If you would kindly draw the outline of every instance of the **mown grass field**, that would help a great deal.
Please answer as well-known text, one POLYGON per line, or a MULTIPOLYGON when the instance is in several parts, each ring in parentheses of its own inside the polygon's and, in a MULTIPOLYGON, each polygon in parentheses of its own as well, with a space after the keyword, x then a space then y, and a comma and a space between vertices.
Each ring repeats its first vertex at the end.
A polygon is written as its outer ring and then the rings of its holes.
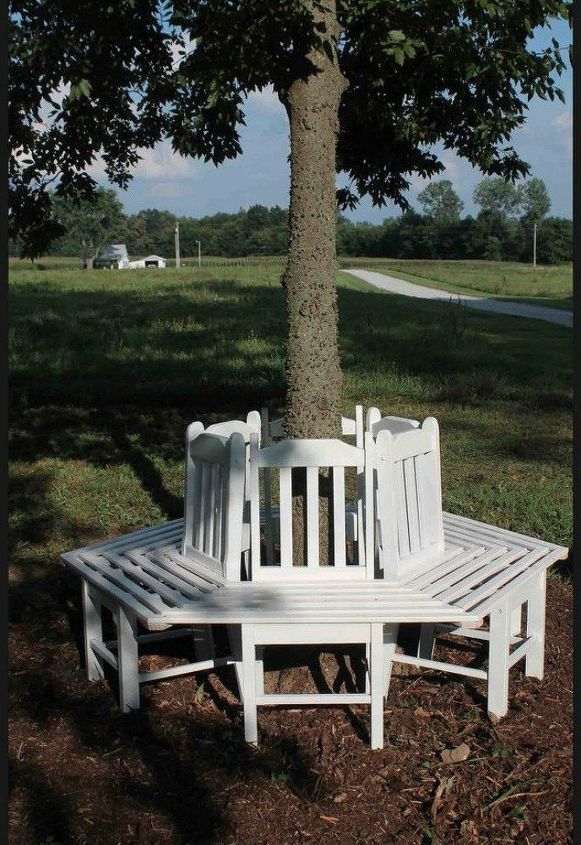
MULTIPOLYGON (((548 585, 546 680, 527 679, 514 667, 509 716, 496 726, 486 718, 484 683, 425 671, 414 677, 395 671, 386 706, 386 748, 370 753, 366 731, 368 706, 260 710, 261 747, 250 750, 243 742, 234 675, 230 668, 143 686, 143 709, 131 714, 119 713, 113 680, 88 684, 83 667, 79 580, 56 564, 62 551, 182 513, 184 427, 194 418, 208 422, 244 414, 268 401, 280 409, 284 396, 284 320, 279 262, 164 271, 82 271, 63 261, 46 270, 13 264, 11 282, 11 416, 10 825, 13 845, 86 843, 140 845, 343 843, 531 842, 569 843, 571 716, 571 590, 567 568, 548 585), (471 755, 464 763, 444 766, 440 751, 468 743, 471 755)), ((383 412, 421 418, 433 413, 441 423, 444 505, 450 510, 568 545, 571 541, 571 330, 548 323, 469 312, 454 305, 395 297, 340 273, 339 299, 345 414, 358 402, 379 406, 383 412)), ((346 663, 345 654, 285 654, 285 661, 268 656, 267 683, 280 684, 286 670, 307 685, 324 674, 330 687, 346 663)), ((176 639, 143 655, 142 667, 151 670, 191 658, 176 639)))
MULTIPOLYGON (((14 564, 25 573, 29 564, 50 565, 60 549, 180 513, 182 487, 182 443, 186 424, 193 419, 211 420, 239 415, 268 401, 281 408, 284 400, 284 316, 278 264, 265 262, 257 266, 134 272, 31 269, 20 263, 12 266, 11 293, 12 463, 14 564)), ((567 545, 571 538, 571 331, 542 322, 478 314, 452 305, 408 300, 378 291, 341 273, 339 293, 345 413, 357 402, 378 406, 383 412, 421 418, 433 414, 441 421, 445 506, 452 510, 567 545)))

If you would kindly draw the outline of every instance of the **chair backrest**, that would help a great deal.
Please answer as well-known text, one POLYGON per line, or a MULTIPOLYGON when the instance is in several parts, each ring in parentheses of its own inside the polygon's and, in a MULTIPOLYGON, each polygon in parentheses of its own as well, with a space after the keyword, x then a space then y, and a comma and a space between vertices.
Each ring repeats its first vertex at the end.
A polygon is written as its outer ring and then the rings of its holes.
POLYGON ((345 524, 346 520, 345 471, 348 466, 357 469, 366 466, 365 450, 336 439, 289 439, 259 449, 257 436, 252 435, 250 445, 251 520, 251 580, 280 579, 344 579, 369 577, 366 562, 363 518, 357 521, 357 535, 353 543, 353 562, 348 562, 345 524), (269 483, 278 474, 280 552, 275 554, 272 543, 264 559, 261 551, 259 497, 259 478, 261 473, 269 473, 269 483), (304 560, 296 561, 293 557, 293 470, 305 469, 305 478, 303 498, 306 527, 304 534, 304 560), (332 492, 329 503, 333 555, 331 566, 320 561, 320 471, 323 467, 329 469, 329 488, 332 492))
POLYGON ((419 421, 407 418, 392 416, 386 416, 382 417, 379 409, 375 407, 370 407, 366 414, 366 419, 365 430, 370 432, 375 438, 381 430, 389 430, 393 434, 397 434, 414 429, 419 428, 420 424, 419 421))
POLYGON ((186 438, 186 466, 184 524, 181 552, 183 556, 195 561, 196 565, 230 580, 241 580, 241 552, 246 460, 246 449, 242 433, 234 432, 230 437, 204 432, 202 423, 193 423, 188 428, 186 438))
POLYGON ((212 424, 205 429, 207 433, 215 433, 227 437, 236 432, 240 433, 244 437, 245 443, 249 443, 251 433, 256 432, 260 435, 261 431, 261 414, 257 411, 251 411, 247 414, 246 421, 238 420, 230 420, 212 424))
MULTIPOLYGON (((375 444, 376 490, 376 525, 380 567, 383 571, 383 577, 389 580, 399 580, 408 578, 430 565, 444 549, 444 539, 442 515, 440 452, 438 422, 430 416, 419 427, 395 435, 387 429, 379 431, 375 444)), ((368 450, 371 450, 372 435, 368 432, 368 450)))

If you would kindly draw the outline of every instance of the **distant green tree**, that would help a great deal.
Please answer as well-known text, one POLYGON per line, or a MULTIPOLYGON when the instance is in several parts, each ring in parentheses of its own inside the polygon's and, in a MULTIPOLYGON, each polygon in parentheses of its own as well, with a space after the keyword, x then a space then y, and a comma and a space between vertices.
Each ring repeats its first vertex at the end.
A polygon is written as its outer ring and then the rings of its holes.
POLYGON ((502 219, 513 216, 518 212, 522 200, 520 187, 501 178, 484 178, 473 191, 473 199, 475 204, 480 207, 481 212, 493 214, 502 219))
POLYGON ((422 207, 424 214, 429 218, 438 223, 448 223, 459 220, 464 204, 454 189, 451 180, 441 180, 429 184, 418 196, 418 201, 422 207))
POLYGON ((573 220, 555 217, 548 217, 540 221, 538 230, 537 257, 539 263, 553 265, 572 262, 573 258, 573 220))
POLYGON ((541 178, 532 178, 524 183, 521 189, 521 204, 522 220, 529 224, 538 223, 548 214, 551 206, 551 201, 545 184, 541 178))
POLYGON ((93 257, 99 247, 106 243, 125 241, 127 221, 122 206, 114 190, 98 187, 93 198, 87 199, 83 197, 54 197, 53 204, 55 218, 62 226, 66 233, 55 246, 57 252, 66 255, 80 255, 84 260, 93 257))

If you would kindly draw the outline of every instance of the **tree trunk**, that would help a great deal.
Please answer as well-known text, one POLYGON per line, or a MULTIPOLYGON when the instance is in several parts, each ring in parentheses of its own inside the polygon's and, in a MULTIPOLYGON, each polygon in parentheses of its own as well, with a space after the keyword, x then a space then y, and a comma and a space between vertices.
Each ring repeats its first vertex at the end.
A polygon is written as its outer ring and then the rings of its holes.
MULTIPOLYGON (((336 279, 336 146, 339 127, 338 113, 340 101, 347 84, 340 70, 336 50, 339 31, 335 0, 327 0, 324 9, 316 6, 315 0, 304 0, 317 21, 325 22, 325 36, 331 44, 332 59, 325 51, 313 49, 308 56, 316 69, 308 78, 295 80, 284 98, 289 119, 291 148, 291 185, 289 219, 289 245, 287 266, 282 280, 285 292, 288 326, 286 356, 287 378, 287 407, 285 433, 289 438, 313 438, 336 437, 340 435, 342 381, 338 345, 338 321, 336 279)), ((305 561, 305 471, 294 471, 293 476, 293 556, 296 564, 305 561)), ((319 545, 320 564, 331 563, 333 554, 330 497, 328 472, 320 472, 319 545)))
POLYGON ((287 400, 286 433, 288 437, 305 438, 338 436, 340 432, 341 392, 342 382, 338 346, 338 322, 336 280, 336 145, 339 126, 338 113, 341 96, 347 84, 341 72, 336 54, 336 45, 339 34, 335 0, 327 0, 324 9, 316 8, 314 0, 305 0, 305 5, 312 10, 316 20, 325 22, 327 36, 332 42, 334 61, 322 50, 312 50, 309 57, 318 70, 305 80, 299 78, 293 82, 285 98, 290 125, 291 155, 291 186, 289 220, 289 245, 287 266, 283 277, 288 323, 286 359, 287 373, 287 400))

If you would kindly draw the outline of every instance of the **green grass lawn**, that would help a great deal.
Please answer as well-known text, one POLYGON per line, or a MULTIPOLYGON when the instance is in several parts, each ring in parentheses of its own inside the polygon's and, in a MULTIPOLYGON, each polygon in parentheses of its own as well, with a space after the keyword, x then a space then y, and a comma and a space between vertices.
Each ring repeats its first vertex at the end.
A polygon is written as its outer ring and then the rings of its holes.
MULTIPOLYGON (((279 262, 263 262, 254 265, 175 270, 81 272, 63 261, 58 269, 37 269, 13 261, 11 277, 11 550, 14 578, 25 588, 28 581, 47 578, 61 550, 180 514, 182 505, 184 432, 188 422, 200 418, 207 424, 271 402, 281 409, 284 395, 284 319, 279 262)), ((567 545, 571 544, 571 471, 572 343, 569 329, 537 321, 481 314, 444 303, 415 301, 381 292, 341 273, 339 293, 341 346, 344 374, 344 412, 353 414, 353 404, 376 405, 385 413, 414 417, 437 416, 441 427, 445 508, 567 545)))
POLYGON ((513 262, 473 261, 450 261, 342 258, 340 262, 342 267, 355 267, 383 272, 411 282, 456 293, 461 293, 506 299, 516 299, 555 308, 568 309, 572 308, 572 269, 571 265, 553 267, 539 266, 535 269, 530 265, 513 262))

